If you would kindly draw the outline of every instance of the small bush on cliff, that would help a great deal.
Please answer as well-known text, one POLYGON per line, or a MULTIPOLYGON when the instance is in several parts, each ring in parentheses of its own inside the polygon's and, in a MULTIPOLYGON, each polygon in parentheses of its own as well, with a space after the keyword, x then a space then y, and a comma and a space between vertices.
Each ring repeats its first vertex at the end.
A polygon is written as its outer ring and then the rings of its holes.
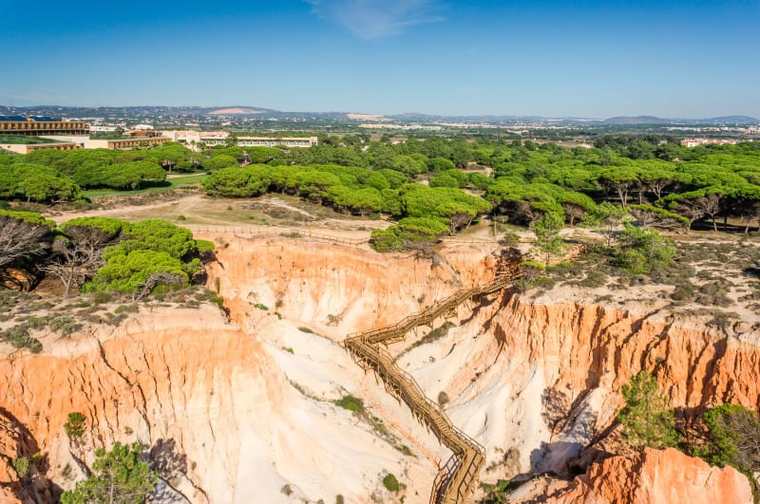
POLYGON ((709 440, 707 445, 697 453, 712 464, 721 466, 730 465, 747 474, 760 472, 760 419, 756 413, 739 405, 725 404, 709 409, 704 416, 704 422, 709 431, 709 440))
POLYGON ((513 490, 516 485, 509 480, 499 479, 496 484, 490 484, 482 483, 481 487, 485 493, 484 497, 480 502, 480 504, 506 504, 508 501, 508 494, 513 490))
POLYGON ((335 403, 336 405, 345 409, 351 411, 355 413, 362 413, 364 410, 364 405, 362 400, 351 395, 347 395, 338 400, 335 403))
POLYGON ((68 417, 64 426, 64 430, 71 441, 76 441, 82 438, 85 432, 86 416, 79 412, 68 413, 68 417))
POLYGON ((29 327, 25 324, 21 324, 9 328, 3 331, 0 331, 0 341, 4 341, 10 344, 16 348, 26 348, 34 353, 38 353, 42 351, 42 345, 39 340, 31 336, 29 327))
POLYGON ((44 461, 45 456, 42 453, 38 452, 30 456, 20 456, 12 460, 11 461, 11 465, 16 472, 19 478, 23 479, 27 478, 32 479, 40 466, 42 466, 44 461))
POLYGON ((25 478, 29 473, 31 469, 31 462, 29 458, 24 456, 13 459, 12 464, 13 469, 15 470, 19 478, 25 478))
POLYGON ((390 473, 384 477, 382 482, 384 486, 388 491, 396 493, 400 491, 401 485, 395 475, 390 473))
POLYGON ((96 457, 93 467, 93 474, 86 480, 79 482, 74 489, 63 493, 61 497, 61 504, 87 504, 98 503, 121 504, 142 504, 154 490, 158 481, 157 475, 149 466, 142 456, 143 446, 138 443, 123 445, 117 441, 109 452, 101 448, 96 451, 96 457))
POLYGON ((624 427, 624 433, 629 442, 636 447, 642 447, 663 448, 677 445, 680 438, 675 428, 675 419, 672 411, 668 406, 666 398, 659 392, 656 380, 650 373, 642 371, 631 379, 629 383, 623 386, 622 392, 625 400, 625 406, 618 415, 618 419, 624 427))
POLYGON ((373 231, 370 239, 371 246, 378 252, 386 252, 399 251, 411 248, 414 248, 415 244, 426 243, 433 243, 442 235, 448 232, 448 227, 444 222, 436 218, 426 218, 412 217, 402 219, 395 225, 383 230, 377 230, 373 231))

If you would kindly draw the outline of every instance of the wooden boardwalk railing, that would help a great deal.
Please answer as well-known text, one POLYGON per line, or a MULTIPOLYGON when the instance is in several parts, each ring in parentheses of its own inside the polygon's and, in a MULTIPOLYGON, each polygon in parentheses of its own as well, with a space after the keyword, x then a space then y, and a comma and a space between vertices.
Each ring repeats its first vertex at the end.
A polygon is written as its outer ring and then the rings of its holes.
POLYGON ((388 392, 408 406, 416 418, 433 433, 440 442, 452 451, 451 457, 439 470, 434 482, 430 497, 430 504, 462 504, 475 487, 480 470, 485 461, 485 452, 482 446, 456 427, 448 418, 440 407, 426 396, 413 377, 397 366, 393 357, 380 346, 403 340, 408 332, 419 326, 433 324, 434 320, 453 310, 466 300, 500 291, 512 283, 519 275, 519 261, 506 262, 501 261, 493 281, 485 285, 460 291, 414 315, 408 316, 394 325, 349 336, 344 341, 344 345, 358 364, 365 370, 370 369, 378 375, 388 392))

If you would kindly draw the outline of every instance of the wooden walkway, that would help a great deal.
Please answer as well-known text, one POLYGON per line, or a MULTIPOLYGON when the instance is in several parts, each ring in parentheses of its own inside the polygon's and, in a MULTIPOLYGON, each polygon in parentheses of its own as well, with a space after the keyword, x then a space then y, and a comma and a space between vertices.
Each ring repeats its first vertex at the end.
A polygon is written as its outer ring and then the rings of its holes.
POLYGON ((460 291, 414 315, 409 316, 391 326, 350 336, 344 340, 344 346, 363 369, 374 371, 384 384, 386 391, 405 403, 411 410, 414 416, 434 434, 440 442, 452 451, 451 457, 439 470, 434 482, 430 497, 430 504, 462 504, 475 488, 480 470, 485 461, 485 452, 482 446, 455 426, 439 406, 426 396, 413 377, 397 366, 391 354, 381 347, 405 339, 407 333, 417 327, 425 325, 431 326, 436 319, 451 313, 462 303, 471 299, 499 292, 510 286, 519 275, 519 260, 500 260, 494 280, 486 285, 460 291))

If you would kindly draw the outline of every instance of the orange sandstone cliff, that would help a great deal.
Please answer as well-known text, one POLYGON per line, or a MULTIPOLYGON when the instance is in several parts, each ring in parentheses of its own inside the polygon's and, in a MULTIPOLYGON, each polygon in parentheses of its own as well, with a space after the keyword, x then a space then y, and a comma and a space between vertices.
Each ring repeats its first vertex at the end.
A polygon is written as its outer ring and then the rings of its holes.
MULTIPOLYGON (((243 240, 230 235, 219 237, 219 263, 211 267, 209 287, 218 289, 230 311, 231 323, 217 308, 142 311, 118 328, 94 327, 67 338, 43 336, 44 351, 38 355, 8 352, 0 361, 0 473, 1 490, 19 500, 29 499, 9 463, 15 457, 36 451, 46 454, 50 487, 70 488, 81 475, 76 458, 90 461, 93 448, 137 439, 150 446, 169 446, 182 467, 167 483, 190 503, 333 501, 340 495, 348 502, 394 502, 380 482, 391 471, 406 483, 405 503, 426 502, 437 464, 448 455, 400 404, 389 398, 374 378, 356 367, 338 344, 348 333, 392 323, 455 291, 491 278, 495 261, 490 251, 468 246, 449 247, 435 264, 409 255, 381 255, 365 249, 287 239, 243 240), (89 432, 81 446, 71 446, 62 429, 67 415, 77 410, 87 416, 89 432), (361 397, 384 428, 335 406, 333 402, 348 393, 361 397)), ((755 332, 711 329, 702 323, 658 313, 565 300, 550 304, 525 297, 494 296, 462 306, 448 318, 449 328, 429 343, 415 344, 430 330, 418 329, 409 341, 391 346, 400 366, 412 374, 431 398, 447 397, 444 407, 451 420, 486 447, 487 462, 480 479, 489 482, 521 475, 563 471, 599 433, 609 426, 620 404, 619 388, 640 369, 652 370, 674 406, 694 409, 729 401, 760 407, 760 353, 755 332)), ((729 469, 720 471, 671 450, 664 452, 648 451, 636 458, 611 457, 590 466, 586 475, 571 482, 552 482, 556 503, 681 502, 692 495, 683 478, 698 482, 713 502, 744 502, 746 479, 729 469), (675 500, 659 500, 671 486, 685 487, 675 500)))
POLYGON ((541 502, 545 504, 657 504, 676 503, 699 504, 751 504, 753 500, 752 490, 746 477, 729 467, 723 469, 710 466, 701 460, 687 456, 675 449, 658 450, 646 449, 642 452, 629 456, 615 456, 591 465, 585 475, 580 476, 569 482, 554 480, 535 480, 511 496, 513 504, 526 504, 530 502, 541 502))

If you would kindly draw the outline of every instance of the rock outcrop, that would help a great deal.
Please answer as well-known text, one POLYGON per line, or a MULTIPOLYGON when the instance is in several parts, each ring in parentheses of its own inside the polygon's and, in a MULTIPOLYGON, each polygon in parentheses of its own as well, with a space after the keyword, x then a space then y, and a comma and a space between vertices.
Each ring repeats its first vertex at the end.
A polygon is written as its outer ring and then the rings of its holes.
POLYGON ((730 467, 723 468, 711 467, 702 460, 688 456, 675 449, 658 450, 647 449, 632 456, 615 456, 591 465, 585 474, 570 481, 541 479, 530 482, 510 495, 510 502, 521 504, 540 502, 544 504, 658 504, 673 503, 706 504, 728 503, 735 504, 752 504, 753 496, 749 482, 745 476, 730 467))
POLYGON ((262 312, 254 308, 264 306, 279 313, 285 318, 323 327, 324 334, 340 342, 346 334, 389 325, 464 287, 471 287, 490 280, 496 264, 495 247, 491 250, 474 247, 457 247, 440 254, 435 261, 417 258, 415 254, 380 254, 364 248, 325 243, 283 239, 258 240, 225 235, 217 240, 222 243, 217 250, 218 262, 209 268, 209 286, 222 294, 236 321, 254 323, 262 312))
POLYGON ((446 333, 430 345, 395 345, 401 367, 412 373, 431 398, 444 392, 448 400, 446 408, 453 421, 487 448, 487 468, 483 476, 487 482, 544 472, 566 473, 569 463, 579 456, 583 448, 610 426, 623 401, 619 389, 634 375, 643 369, 653 373, 673 405, 689 415, 715 403, 734 402, 756 409, 760 403, 760 347, 704 325, 657 314, 644 314, 599 305, 575 303, 539 304, 515 297, 461 310, 446 333))

